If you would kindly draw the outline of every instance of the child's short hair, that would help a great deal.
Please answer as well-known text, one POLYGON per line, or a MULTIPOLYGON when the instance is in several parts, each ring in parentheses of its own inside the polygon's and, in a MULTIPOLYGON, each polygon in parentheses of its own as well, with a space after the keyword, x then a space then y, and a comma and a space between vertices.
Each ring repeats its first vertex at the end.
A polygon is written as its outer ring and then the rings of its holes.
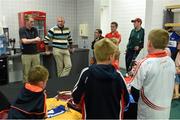
POLYGON ((49 76, 49 72, 48 71, 45 67, 40 65, 35 65, 37 66, 33 66, 30 70, 28 74, 28 82, 31 84, 36 84, 41 81, 47 81, 49 76))
POLYGON ((94 51, 96 60, 101 62, 104 61, 108 60, 108 57, 113 54, 114 54, 117 49, 117 46, 110 41, 111 40, 107 38, 103 38, 103 39, 95 43, 95 46, 94 51))
POLYGON ((118 43, 118 39, 116 38, 112 38, 110 39, 116 46, 118 43))
MULTIPOLYGON (((119 60, 120 55, 120 51, 117 47, 117 50, 115 52, 115 60, 119 60)), ((118 39, 114 38, 111 38, 110 41, 114 43, 116 46, 118 43, 118 39)))
POLYGON ((152 44, 155 49, 165 49, 166 48, 169 41, 169 36, 168 32, 162 29, 155 29, 151 31, 150 32, 148 36, 148 40, 150 40, 152 44))
POLYGON ((115 60, 119 60, 120 54, 120 50, 118 48, 115 52, 115 57, 114 58, 115 60))

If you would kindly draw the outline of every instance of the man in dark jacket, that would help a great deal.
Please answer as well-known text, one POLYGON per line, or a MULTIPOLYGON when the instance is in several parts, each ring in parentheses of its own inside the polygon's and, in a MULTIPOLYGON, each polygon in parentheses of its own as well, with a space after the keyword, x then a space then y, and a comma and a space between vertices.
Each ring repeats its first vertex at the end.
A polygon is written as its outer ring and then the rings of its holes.
POLYGON ((131 32, 129 39, 129 41, 127 45, 126 55, 125 60, 126 58, 126 68, 127 74, 131 69, 133 60, 135 60, 135 59, 138 55, 140 51, 144 46, 144 29, 141 27, 142 21, 140 18, 135 18, 137 19, 130 21, 134 23, 134 28, 131 32))
POLYGON ((93 56, 91 60, 92 60, 92 63, 90 64, 96 64, 96 60, 94 54, 94 46, 96 42, 104 38, 102 35, 102 30, 100 29, 96 29, 95 32, 95 39, 92 41, 91 48, 93 51, 93 56))

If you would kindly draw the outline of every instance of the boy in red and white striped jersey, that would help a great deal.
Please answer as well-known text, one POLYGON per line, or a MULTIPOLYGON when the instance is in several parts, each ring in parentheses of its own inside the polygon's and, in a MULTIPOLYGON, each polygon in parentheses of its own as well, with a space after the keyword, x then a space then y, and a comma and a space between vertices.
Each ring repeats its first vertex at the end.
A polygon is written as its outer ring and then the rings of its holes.
POLYGON ((172 100, 174 83, 175 75, 175 65, 172 59, 168 56, 166 51, 165 50, 166 47, 168 43, 169 37, 168 33, 164 30, 160 29, 154 29, 149 33, 148 40, 147 48, 148 50, 148 55, 143 59, 139 62, 134 73, 133 80, 131 84, 131 91, 134 96, 133 92, 139 93, 138 106, 138 113, 137 118, 140 119, 168 119, 170 114, 171 100, 172 100))

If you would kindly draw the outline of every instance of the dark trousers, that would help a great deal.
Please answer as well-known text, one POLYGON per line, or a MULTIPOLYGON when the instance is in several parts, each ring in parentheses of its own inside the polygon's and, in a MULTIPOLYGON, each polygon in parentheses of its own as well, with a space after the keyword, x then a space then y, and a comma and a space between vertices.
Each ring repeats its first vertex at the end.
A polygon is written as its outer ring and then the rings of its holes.
POLYGON ((124 118, 125 120, 130 119, 137 119, 137 113, 138 107, 137 109, 138 105, 137 103, 130 103, 128 110, 124 112, 124 118))
POLYGON ((128 50, 127 49, 125 58, 126 64, 126 71, 128 72, 132 69, 133 61, 134 60, 135 60, 138 55, 140 51, 141 50, 138 51, 132 50, 128 50))
POLYGON ((124 118, 125 120, 128 119, 137 119, 138 104, 139 96, 139 92, 140 94, 139 90, 135 89, 137 88, 131 87, 131 95, 132 95, 135 102, 136 103, 130 103, 129 106, 128 110, 124 112, 124 118))

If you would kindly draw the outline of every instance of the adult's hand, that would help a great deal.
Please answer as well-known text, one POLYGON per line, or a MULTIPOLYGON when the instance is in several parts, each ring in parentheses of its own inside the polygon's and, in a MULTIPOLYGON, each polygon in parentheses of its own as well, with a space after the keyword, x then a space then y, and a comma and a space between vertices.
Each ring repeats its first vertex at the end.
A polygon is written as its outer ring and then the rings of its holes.
POLYGON ((22 43, 27 44, 34 44, 41 41, 42 40, 38 37, 31 39, 23 38, 21 39, 22 43))
POLYGON ((52 53, 50 51, 46 51, 45 53, 46 55, 50 55, 52 53))
POLYGON ((36 37, 35 40, 35 42, 40 42, 42 40, 38 37, 36 37))
POLYGON ((124 53, 125 56, 127 53, 127 48, 124 53))
POLYGON ((176 74, 180 74, 180 69, 178 68, 176 68, 176 74))
POLYGON ((139 46, 135 46, 134 50, 137 51, 139 50, 139 46))
POLYGON ((74 54, 75 48, 70 48, 69 51, 72 55, 73 52, 74 54))

